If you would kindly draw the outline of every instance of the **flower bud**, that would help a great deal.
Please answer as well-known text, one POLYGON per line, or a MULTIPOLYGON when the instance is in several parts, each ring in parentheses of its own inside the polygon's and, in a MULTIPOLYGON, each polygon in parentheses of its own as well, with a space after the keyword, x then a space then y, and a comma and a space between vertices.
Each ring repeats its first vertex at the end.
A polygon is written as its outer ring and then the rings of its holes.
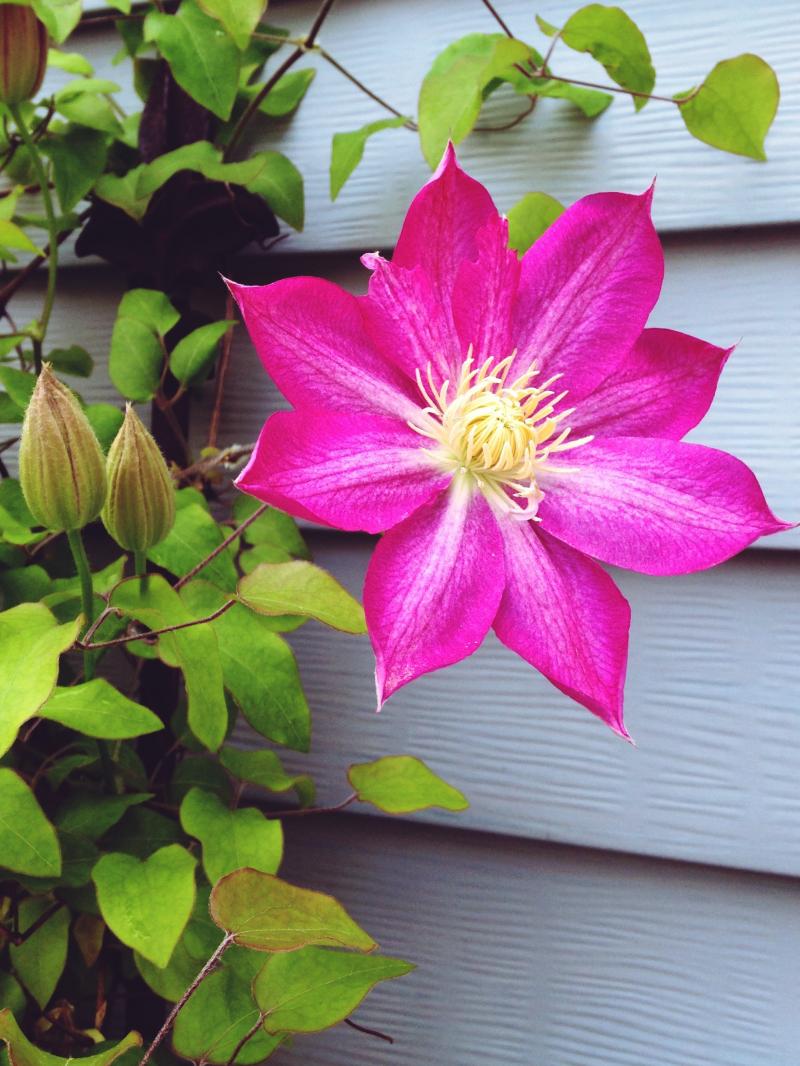
POLYGON ((19 474, 22 490, 29 509, 37 522, 52 531, 69 531, 81 528, 98 517, 105 499, 106 485, 104 456, 93 430, 73 393, 55 377, 47 364, 36 382, 23 422, 19 453, 19 474))
POLYGON ((32 98, 38 91, 42 83, 47 61, 48 43, 46 28, 37 18, 32 8, 16 4, 0 4, 0 103, 14 105, 32 98))
POLYGON ((173 526, 175 517, 175 494, 172 478, 158 446, 129 403, 122 425, 109 450, 107 461, 108 495, 102 514, 102 520, 109 533, 120 546, 130 551, 145 552, 163 540, 173 526))

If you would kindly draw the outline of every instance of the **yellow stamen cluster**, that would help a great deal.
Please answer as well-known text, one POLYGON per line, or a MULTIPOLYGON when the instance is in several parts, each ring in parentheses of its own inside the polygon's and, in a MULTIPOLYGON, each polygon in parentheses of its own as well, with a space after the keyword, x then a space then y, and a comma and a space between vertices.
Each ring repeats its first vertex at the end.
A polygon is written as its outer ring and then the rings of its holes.
POLYGON ((516 353, 497 363, 491 358, 475 367, 471 347, 454 386, 449 379, 437 387, 429 364, 424 380, 420 370, 416 371, 417 383, 426 405, 420 418, 409 423, 412 429, 433 441, 435 446, 427 451, 443 469, 468 476, 492 503, 504 511, 525 519, 534 518, 543 493, 537 483, 537 475, 546 469, 551 456, 573 449, 589 441, 591 436, 568 441, 570 430, 561 424, 575 409, 554 410, 567 394, 551 388, 561 375, 556 374, 540 385, 532 384, 539 372, 534 364, 510 383, 507 379, 516 353))

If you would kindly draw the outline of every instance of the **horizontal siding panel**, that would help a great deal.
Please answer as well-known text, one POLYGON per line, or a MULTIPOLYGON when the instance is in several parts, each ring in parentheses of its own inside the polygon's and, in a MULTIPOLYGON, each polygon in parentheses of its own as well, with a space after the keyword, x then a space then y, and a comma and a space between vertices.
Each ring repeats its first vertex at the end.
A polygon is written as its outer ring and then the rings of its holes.
MULTIPOLYGON (((748 51, 760 54, 775 67, 782 85, 782 104, 766 145, 770 161, 765 165, 716 151, 689 137, 676 108, 653 101, 638 115, 622 96, 597 120, 589 123, 563 101, 541 100, 534 119, 503 133, 473 136, 463 147, 464 165, 489 186, 500 208, 506 210, 527 191, 541 189, 567 202, 604 188, 638 193, 658 175, 654 217, 664 231, 800 220, 800 141, 795 134, 800 118, 800 26, 794 0, 769 0, 756 6, 712 0, 699 4, 684 0, 661 6, 649 0, 630 0, 625 7, 647 35, 659 79, 656 90, 668 94, 696 86, 718 60, 748 51)), ((292 122, 274 134, 260 132, 257 147, 277 147, 291 157, 306 177, 307 231, 288 240, 280 250, 364 250, 393 245, 408 201, 429 175, 415 135, 401 129, 381 133, 367 147, 365 158, 335 204, 330 203, 328 185, 331 138, 334 132, 351 130, 386 114, 327 64, 322 64, 309 96, 292 122)), ((320 41, 340 62, 400 110, 414 116, 420 82, 437 52, 464 33, 498 29, 486 10, 474 0, 433 3, 428 0, 374 0, 368 6, 358 0, 339 0, 324 26, 320 41)), ((71 42, 87 51, 101 76, 120 81, 128 77, 128 67, 110 65, 117 46, 111 31, 85 28, 71 42)), ((301 34, 308 31, 318 4, 315 0, 271 4, 269 20, 301 34)), ((562 45, 556 51, 558 72, 607 82, 603 68, 562 45)), ((529 0, 502 0, 499 6, 513 28, 532 43, 544 41, 533 26, 529 0)), ((517 113, 522 102, 509 91, 501 93, 486 120, 499 123, 517 113)), ((574 1, 545 4, 540 13, 559 25, 575 7, 574 1)), ((129 88, 122 102, 132 109, 139 106, 129 88)), ((51 84, 58 84, 64 75, 55 73, 51 84)), ((318 65, 310 57, 302 65, 318 65)))
MULTIPOLYGON (((373 657, 368 639, 342 635, 310 623, 291 636, 313 713, 314 737, 311 756, 286 755, 290 763, 319 777, 323 801, 338 802, 347 792, 345 769, 351 763, 403 752, 420 756, 468 796, 472 808, 456 820, 475 829, 800 876, 800 757, 799 564, 794 553, 751 552, 710 572, 662 580, 616 571, 614 575, 632 606, 633 617, 625 718, 638 747, 629 747, 587 711, 565 697, 490 634, 480 652, 457 666, 422 677, 393 696, 379 716, 374 713, 373 657)), ((359 593, 372 545, 371 538, 318 532, 310 538, 317 562, 333 571, 355 593, 359 593)), ((452 815, 428 812, 425 819, 453 825, 452 815)), ((243 743, 259 745, 260 739, 242 734, 243 743)))
MULTIPOLYGON (((718 395, 706 421, 688 438, 735 453, 757 472, 772 507, 786 520, 797 519, 800 494, 800 364, 793 354, 800 331, 800 237, 762 231, 756 234, 673 236, 666 240, 666 274, 661 298, 651 322, 695 334, 720 345, 739 344, 725 370, 718 395)), ((237 335, 220 439, 241 441, 255 438, 267 414, 282 403, 263 372, 243 331, 237 335)), ((309 257, 292 261, 290 273, 322 274, 355 291, 364 291, 367 275, 355 257, 309 257)), ((242 280, 268 281, 288 264, 274 260, 255 264, 235 275, 242 280)), ((770 547, 800 546, 800 530, 763 540, 770 547)), ((205 390, 206 413, 210 412, 212 389, 205 390)))
POLYGON ((416 972, 376 990, 354 1016, 357 1022, 392 1034, 394 1047, 342 1026, 327 1034, 296 1039, 294 1049, 275 1056, 276 1066, 302 1061, 305 1066, 431 1066, 732 1066, 797 1066, 800 1026, 796 995, 800 973, 800 933, 797 885, 790 881, 499 838, 339 816, 287 826, 288 859, 281 873, 302 884, 335 893, 379 942, 383 952, 419 963, 416 972))

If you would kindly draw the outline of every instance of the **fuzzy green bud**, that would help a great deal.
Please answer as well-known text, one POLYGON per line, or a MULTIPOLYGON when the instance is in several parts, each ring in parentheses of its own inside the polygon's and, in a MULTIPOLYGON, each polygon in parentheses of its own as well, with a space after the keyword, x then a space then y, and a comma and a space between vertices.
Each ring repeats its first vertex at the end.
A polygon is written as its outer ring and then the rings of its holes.
POLYGON ((121 547, 133 552, 145 552, 163 540, 172 528, 175 518, 175 490, 167 465, 156 442, 129 403, 122 425, 109 450, 107 460, 108 494, 101 518, 110 535, 121 547))
POLYGON ((15 105, 32 98, 41 86, 47 62, 48 42, 46 28, 37 18, 31 7, 15 4, 0 4, 0 104, 15 105))
POLYGON ((72 531, 83 527, 98 517, 105 501, 106 487, 105 461, 95 433, 73 393, 55 377, 47 364, 36 382, 23 422, 19 453, 19 478, 26 502, 37 523, 52 531, 72 531))

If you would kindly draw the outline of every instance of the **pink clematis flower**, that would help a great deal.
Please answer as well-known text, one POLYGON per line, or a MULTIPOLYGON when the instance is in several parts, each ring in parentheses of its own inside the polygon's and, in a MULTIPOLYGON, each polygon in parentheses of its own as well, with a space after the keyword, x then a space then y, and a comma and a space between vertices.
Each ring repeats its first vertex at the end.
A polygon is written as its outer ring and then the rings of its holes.
POLYGON ((507 226, 484 187, 461 170, 450 146, 437 172, 409 207, 391 262, 374 253, 361 260, 372 272, 367 296, 356 297, 325 280, 300 276, 260 287, 230 284, 262 362, 295 410, 271 415, 237 484, 242 490, 293 514, 342 529, 382 533, 365 580, 364 605, 377 663, 378 704, 419 675, 458 662, 476 650, 492 626, 501 641, 624 736, 623 695, 630 613, 628 604, 597 560, 649 574, 682 574, 719 564, 762 536, 788 527, 773 516, 752 471, 727 453, 679 441, 706 414, 729 351, 680 333, 644 327, 661 289, 664 256, 650 217, 651 191, 641 196, 606 193, 587 196, 565 212, 521 259, 508 248, 507 226))

